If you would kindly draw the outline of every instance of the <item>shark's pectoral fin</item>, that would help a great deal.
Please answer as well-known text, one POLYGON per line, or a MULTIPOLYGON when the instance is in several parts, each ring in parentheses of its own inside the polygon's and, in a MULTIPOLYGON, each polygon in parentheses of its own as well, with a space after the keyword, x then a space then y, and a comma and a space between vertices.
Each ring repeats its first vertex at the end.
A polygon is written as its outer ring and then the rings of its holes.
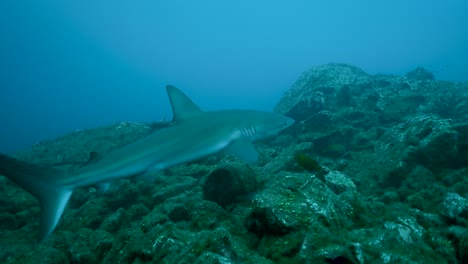
POLYGON ((42 193, 39 198, 41 206, 41 213, 40 226, 39 241, 41 242, 50 235, 55 228, 60 218, 73 191, 71 189, 59 188, 57 189, 52 189, 46 192, 42 193))
POLYGON ((104 182, 106 183, 101 183, 97 185, 97 191, 99 194, 103 194, 104 193, 109 189, 110 185, 110 183, 108 182, 104 182))
POLYGON ((226 153, 232 155, 249 163, 255 163, 258 159, 259 155, 253 144, 248 138, 242 137, 240 138, 235 140, 228 145, 225 150, 226 153))

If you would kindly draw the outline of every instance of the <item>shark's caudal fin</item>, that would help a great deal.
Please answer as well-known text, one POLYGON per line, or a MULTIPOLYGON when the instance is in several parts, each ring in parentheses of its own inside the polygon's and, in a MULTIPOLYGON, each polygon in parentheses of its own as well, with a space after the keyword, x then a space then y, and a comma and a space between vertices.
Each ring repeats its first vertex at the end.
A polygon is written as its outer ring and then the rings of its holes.
POLYGON ((172 122, 178 122, 188 118, 202 112, 200 108, 188 97, 178 89, 174 86, 168 85, 166 88, 169 97, 173 112, 173 118, 172 122))
POLYGON ((41 213, 39 241, 42 241, 50 235, 56 226, 73 191, 71 188, 57 184, 58 180, 63 176, 65 172, 51 167, 42 166, 21 161, 5 155, 0 154, 0 174, 4 175, 35 196, 40 201, 41 213))

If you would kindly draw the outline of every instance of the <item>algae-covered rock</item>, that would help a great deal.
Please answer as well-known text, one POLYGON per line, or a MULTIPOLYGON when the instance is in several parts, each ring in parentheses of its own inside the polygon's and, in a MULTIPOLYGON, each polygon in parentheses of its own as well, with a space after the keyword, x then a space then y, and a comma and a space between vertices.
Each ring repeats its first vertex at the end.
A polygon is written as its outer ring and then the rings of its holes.
POLYGON ((35 163, 69 167, 74 168, 81 166, 89 160, 89 153, 94 151, 101 153, 106 153, 135 141, 148 134, 151 130, 150 126, 142 123, 132 122, 122 122, 95 129, 79 130, 67 135, 52 141, 41 142, 33 146, 31 150, 19 153, 16 156, 21 159, 35 163))
POLYGON ((337 97, 341 100, 351 104, 353 89, 348 86, 357 83, 363 85, 368 85, 370 81, 369 77, 365 72, 358 68, 350 65, 342 64, 327 64, 312 68, 311 70, 302 74, 299 78, 281 99, 274 110, 285 114, 293 118, 297 121, 301 121, 312 115, 324 110, 334 110, 336 103, 332 106, 328 103, 337 97), (345 88, 348 92, 342 92, 345 88))
POLYGON ((458 194, 456 193, 447 193, 440 206, 441 212, 442 215, 449 218, 454 218, 460 215, 461 212, 467 207, 468 207, 468 199, 464 198, 458 194))
POLYGON ((8 246, 7 244, 2 244, 2 249, 0 254, 0 258, 1 262, 6 264, 29 263, 39 263, 58 264, 69 263, 68 257, 66 251, 62 249, 49 246, 36 246, 36 247, 29 245, 25 246, 17 245, 8 246))
MULTIPOLYGON (((99 192, 95 186, 76 189, 54 233, 42 244, 36 243, 40 213, 37 200, 4 177, 0 177, 0 263, 327 263, 463 263, 467 262, 468 194, 467 165, 468 161, 468 84, 437 81, 420 69, 404 76, 370 75, 356 67, 344 64, 328 64, 315 67, 302 74, 274 109, 295 119, 298 123, 271 141, 254 143, 260 157, 256 164, 247 164, 232 156, 218 155, 151 174, 153 182, 130 179, 115 181, 105 193, 99 192)), ((164 129, 166 122, 150 125, 131 122, 124 122, 100 128, 78 131, 54 140, 37 144, 31 150, 17 154, 17 158, 71 170, 86 165, 92 151, 105 153, 121 147, 150 133, 152 129, 164 129)))
POLYGON ((416 80, 433 80, 435 79, 432 73, 422 67, 417 67, 417 68, 405 74, 406 78, 416 80))
POLYGON ((329 173, 325 175, 325 178, 327 186, 337 194, 338 194, 342 193, 346 191, 356 191, 356 186, 352 180, 347 176, 340 172, 336 171, 330 171, 329 173))
POLYGON ((203 185, 203 195, 205 200, 213 201, 223 207, 244 200, 253 195, 254 192, 257 191, 258 185, 256 181, 256 175, 254 170, 253 170, 247 165, 243 163, 231 163, 229 164, 223 164, 222 167, 215 169, 206 176, 203 185))

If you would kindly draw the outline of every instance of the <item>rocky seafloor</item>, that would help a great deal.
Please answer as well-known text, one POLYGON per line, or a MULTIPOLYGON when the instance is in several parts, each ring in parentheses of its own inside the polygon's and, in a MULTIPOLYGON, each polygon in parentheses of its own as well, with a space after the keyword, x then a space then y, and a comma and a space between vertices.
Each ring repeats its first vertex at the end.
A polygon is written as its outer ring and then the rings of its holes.
MULTIPOLYGON (((261 158, 255 165, 248 165, 232 157, 219 155, 159 172, 153 184, 133 179, 120 180, 113 183, 108 191, 102 194, 93 187, 79 189, 75 191, 56 230, 44 243, 37 243, 40 210, 36 199, 4 177, 0 176, 0 263, 322 263, 468 263, 468 83, 439 82, 426 70, 419 68, 403 76, 370 75, 355 67, 343 64, 328 64, 312 68, 303 74, 277 104, 275 111, 288 115, 297 121, 295 125, 271 141, 256 144, 261 158)), ((155 126, 131 122, 123 122, 111 126, 75 132, 52 141, 35 144, 30 151, 18 153, 16 157, 22 160, 74 170, 86 163, 92 150, 105 153, 145 136, 155 126)))

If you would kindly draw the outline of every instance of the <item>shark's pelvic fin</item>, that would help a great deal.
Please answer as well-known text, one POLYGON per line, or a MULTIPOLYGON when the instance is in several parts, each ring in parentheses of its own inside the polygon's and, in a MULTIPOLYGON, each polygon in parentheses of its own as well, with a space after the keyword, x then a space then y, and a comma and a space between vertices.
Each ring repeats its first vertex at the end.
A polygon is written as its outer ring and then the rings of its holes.
MULTIPOLYGON (((89 158, 87 162, 80 167, 83 167, 88 166, 88 165, 96 163, 102 160, 103 159, 103 155, 102 154, 98 152, 93 151, 89 153, 89 158)), ((106 182, 102 183, 96 184, 97 192, 98 194, 102 194, 106 192, 109 188, 110 187, 110 183, 109 182, 106 182)))
POLYGON ((39 200, 41 208, 41 215, 39 240, 42 241, 50 235, 55 228, 73 191, 73 189, 57 184, 57 181, 64 176, 64 172, 52 167, 42 166, 21 161, 5 155, 0 154, 0 174, 4 175, 35 196, 39 200))
POLYGON ((98 194, 102 194, 106 192, 109 188, 110 187, 110 183, 109 182, 105 182, 105 183, 98 184, 97 186, 97 190, 98 194))
POLYGON ((103 156, 101 153, 94 151, 93 151, 89 153, 90 156, 88 161, 87 164, 92 164, 97 162, 101 160, 102 160, 103 156))
POLYGON ((225 148, 226 153, 232 155, 249 163, 255 163, 258 159, 258 153, 253 144, 249 139, 245 137, 241 137, 241 138, 235 140, 229 145, 225 148))
POLYGON ((202 110, 188 97, 178 89, 174 86, 168 85, 166 88, 169 97, 173 112, 173 118, 172 122, 179 122, 189 118, 202 112, 202 110))
POLYGON ((144 174, 136 175, 135 177, 136 179, 144 181, 145 183, 152 184, 155 182, 156 176, 152 173, 142 173, 144 174))

